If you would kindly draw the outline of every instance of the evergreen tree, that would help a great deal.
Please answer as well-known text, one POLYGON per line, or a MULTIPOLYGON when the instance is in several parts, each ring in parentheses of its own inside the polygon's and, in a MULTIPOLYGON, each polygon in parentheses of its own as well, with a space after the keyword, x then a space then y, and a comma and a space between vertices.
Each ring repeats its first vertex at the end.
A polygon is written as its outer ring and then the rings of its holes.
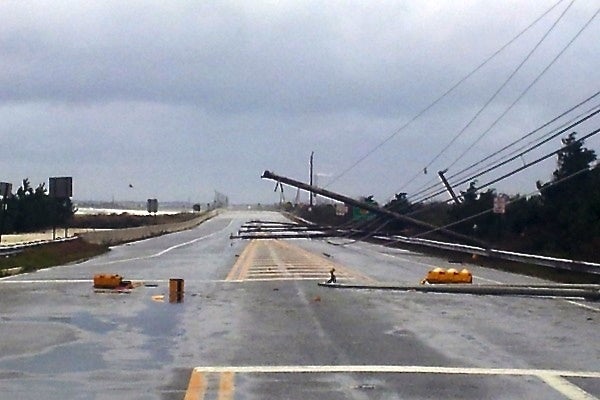
POLYGON ((16 194, 7 201, 7 209, 4 224, 4 231, 9 232, 29 232, 48 228, 54 226, 64 226, 75 212, 73 205, 70 199, 56 199, 49 196, 43 183, 39 185, 34 189, 31 185, 29 179, 24 179, 21 186, 17 189, 16 194))
POLYGON ((600 218, 597 202, 599 189, 594 177, 598 175, 597 168, 592 169, 591 164, 597 159, 594 151, 584 147, 582 141, 575 138, 576 133, 571 133, 568 137, 562 140, 564 147, 558 154, 557 168, 553 173, 552 181, 543 184, 538 181, 537 185, 542 195, 542 206, 541 211, 547 228, 555 239, 548 243, 548 250, 571 257, 576 257, 584 242, 595 239, 593 235, 597 235, 600 218))

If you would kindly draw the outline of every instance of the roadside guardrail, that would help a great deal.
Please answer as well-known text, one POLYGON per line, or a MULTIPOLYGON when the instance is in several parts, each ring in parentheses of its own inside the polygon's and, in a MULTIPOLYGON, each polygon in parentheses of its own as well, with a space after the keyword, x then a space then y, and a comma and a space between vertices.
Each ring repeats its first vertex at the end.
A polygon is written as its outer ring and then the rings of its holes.
MULTIPOLYGON (((539 255, 521 253, 495 249, 487 249, 476 246, 445 242, 419 238, 412 238, 399 235, 395 235, 391 237, 387 236, 374 236, 375 239, 383 241, 395 241, 415 245, 440 249, 467 254, 471 254, 510 261, 547 267, 555 269, 586 273, 600 275, 600 264, 591 262, 550 257, 539 255)), ((312 222, 293 215, 289 213, 284 213, 287 217, 292 219, 309 225, 313 224, 312 222)))
POLYGON ((44 244, 53 243, 65 242, 77 239, 76 235, 71 237, 63 238, 52 240, 40 240, 10 245, 5 245, 0 246, 0 256, 6 256, 18 253, 28 248, 39 246, 44 244))
MULTIPOLYGON (((375 239, 382 241, 394 241, 409 244, 440 249, 467 254, 471 254, 510 261, 547 267, 560 270, 565 270, 600 275, 600 264, 590 262, 550 257, 539 255, 521 253, 495 249, 487 249, 476 246, 445 242, 419 238, 412 238, 398 235, 392 236, 374 236, 375 239)), ((305 224, 312 225, 312 222, 293 215, 289 213, 283 213, 289 218, 305 224)))
POLYGON ((494 249, 487 249, 475 246, 444 242, 418 238, 412 238, 396 235, 391 237, 385 236, 374 236, 375 239, 386 241, 395 241, 403 243, 440 249, 469 254, 474 254, 487 257, 547 267, 564 270, 600 275, 600 264, 590 262, 550 257, 538 255, 520 253, 494 249))

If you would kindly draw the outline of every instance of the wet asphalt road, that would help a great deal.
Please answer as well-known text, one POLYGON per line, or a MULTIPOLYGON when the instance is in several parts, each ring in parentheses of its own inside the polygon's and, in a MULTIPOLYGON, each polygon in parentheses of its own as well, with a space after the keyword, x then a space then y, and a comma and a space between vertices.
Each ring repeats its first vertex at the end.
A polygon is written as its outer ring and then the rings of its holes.
MULTIPOLYGON (((108 254, 80 264, 59 267, 0 281, 0 399, 166 399, 316 399, 591 399, 600 397, 600 304, 576 300, 340 290, 319 287, 311 280, 225 281, 248 242, 228 239, 248 219, 283 220, 277 213, 228 212, 195 229, 113 248, 108 254), (127 294, 93 293, 91 279, 99 272, 117 273, 129 279, 148 283, 127 294), (179 304, 157 301, 155 296, 167 295, 168 278, 185 278, 185 300, 179 304)), ((447 260, 363 243, 333 245, 325 241, 294 240, 289 242, 317 254, 327 253, 334 262, 383 283, 416 284, 432 266, 450 267, 447 260)), ((537 279, 471 266, 475 283, 535 283, 537 279)))

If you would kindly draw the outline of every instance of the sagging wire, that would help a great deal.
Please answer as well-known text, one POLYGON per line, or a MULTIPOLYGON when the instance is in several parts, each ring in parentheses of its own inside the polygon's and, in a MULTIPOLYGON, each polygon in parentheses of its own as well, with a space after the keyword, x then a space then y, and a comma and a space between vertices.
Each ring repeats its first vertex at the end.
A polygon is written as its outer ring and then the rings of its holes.
MULTIPOLYGON (((575 35, 561 50, 541 72, 536 77, 506 109, 481 135, 448 166, 448 169, 452 167, 474 147, 481 140, 487 135, 490 131, 528 92, 542 77, 556 62, 584 31, 600 12, 600 7, 592 16, 575 35)), ((556 22, 538 44, 539 46, 542 42, 566 12, 570 8, 574 1, 573 0, 564 11, 556 22)), ((529 57, 537 47, 537 45, 528 56, 529 57)))
MULTIPOLYGON (((493 153, 448 177, 448 182, 453 180, 452 186, 458 185, 454 179, 468 171, 510 148, 552 124, 593 99, 600 95, 600 91, 597 92, 578 104, 537 128, 528 133, 517 140, 505 146, 501 149, 493 153)), ((475 173, 479 172, 483 169, 491 166, 504 160, 519 151, 536 142, 541 140, 580 118, 584 115, 591 112, 600 106, 596 105, 587 111, 580 114, 536 139, 531 141, 515 150, 489 163, 485 166, 475 171, 475 173)), ((418 196, 429 195, 431 190, 441 186, 441 183, 434 178, 415 192, 408 198, 413 202, 418 202, 422 200, 415 200, 418 196), (438 181, 434 184, 430 184, 434 181, 438 181)), ((573 126, 575 126, 584 121, 581 121, 573 126)), ((590 119, 586 117, 584 120, 590 119)))
MULTIPOLYGON (((426 113, 467 80, 486 65, 528 31, 565 0, 559 0, 544 12, 515 36, 503 45, 490 56, 482 62, 476 67, 460 79, 455 84, 440 95, 432 102, 421 110, 408 121, 386 138, 362 156, 355 162, 345 169, 322 187, 328 187, 345 175, 357 166, 390 141, 401 132, 426 113)), ((411 182, 408 182, 405 186, 411 182)))
MULTIPOLYGON (((544 140, 528 149, 521 152, 497 164, 468 177, 464 178, 460 181, 452 183, 452 186, 458 186, 473 180, 513 161, 519 158, 553 139, 570 130, 574 127, 586 121, 599 113, 600 113, 600 108, 582 119, 560 130, 544 140)), ((414 202, 423 202, 431 199, 441 194, 445 193, 445 190, 440 190, 425 197, 420 198, 414 202)), ((538 162, 528 163, 524 163, 522 168, 526 166, 530 166, 538 162)), ((551 156, 556 153, 550 153, 551 156)))

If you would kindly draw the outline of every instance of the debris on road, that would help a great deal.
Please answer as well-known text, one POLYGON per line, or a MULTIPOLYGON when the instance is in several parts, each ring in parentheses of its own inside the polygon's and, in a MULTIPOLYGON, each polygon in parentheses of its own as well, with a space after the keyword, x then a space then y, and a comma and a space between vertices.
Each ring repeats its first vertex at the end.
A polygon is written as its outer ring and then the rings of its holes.
POLYGON ((326 282, 329 283, 336 283, 336 277, 334 273, 335 272, 335 268, 331 268, 330 273, 330 279, 326 282))
POLYGON ((128 280, 123 280, 123 277, 117 274, 95 274, 93 281, 93 287, 96 293, 129 293, 133 289, 139 286, 143 283, 134 283, 128 280))
POLYGON ((184 296, 184 280, 177 278, 171 278, 169 281, 169 303, 179 303, 183 302, 184 296))

